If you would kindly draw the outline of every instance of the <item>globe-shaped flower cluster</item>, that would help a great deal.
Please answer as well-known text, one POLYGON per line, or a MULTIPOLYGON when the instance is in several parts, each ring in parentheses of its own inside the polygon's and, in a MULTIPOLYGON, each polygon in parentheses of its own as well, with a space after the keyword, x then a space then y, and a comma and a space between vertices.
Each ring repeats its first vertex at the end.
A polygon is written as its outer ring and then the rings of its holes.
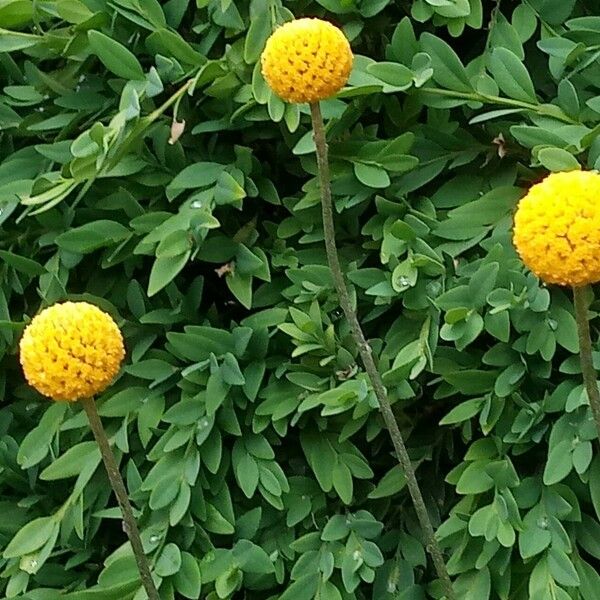
POLYGON ((263 75, 268 84, 278 96, 287 101, 297 103, 312 103, 331 97, 346 84, 352 67, 353 57, 349 42, 341 30, 327 21, 311 18, 301 18, 287 23, 276 30, 268 40, 261 58, 263 75))
POLYGON ((92 396, 107 388, 118 372, 125 354, 122 335, 114 320, 107 314, 94 305, 84 302, 63 302, 47 308, 34 318, 25 330, 20 343, 20 359, 27 382, 42 394, 55 400, 73 401, 92 396))
POLYGON ((580 286, 600 281, 600 173, 593 171, 571 171, 551 174, 539 183, 532 186, 527 194, 520 202, 514 218, 514 241, 516 248, 524 263, 545 282, 563 285, 580 286))

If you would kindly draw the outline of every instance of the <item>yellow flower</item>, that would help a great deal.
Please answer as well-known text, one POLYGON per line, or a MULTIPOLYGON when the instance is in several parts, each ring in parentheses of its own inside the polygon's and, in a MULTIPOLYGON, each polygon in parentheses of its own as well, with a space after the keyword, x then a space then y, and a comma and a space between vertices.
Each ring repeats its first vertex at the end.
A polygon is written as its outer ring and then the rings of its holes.
POLYGON ((267 41, 261 59, 263 76, 275 93, 283 99, 294 103, 315 102, 334 96, 346 83, 352 67, 353 57, 349 42, 341 30, 327 21, 311 18, 303 18, 286 23, 275 31, 267 41))
POLYGON ((531 187, 527 195, 520 201, 514 220, 514 244, 523 261, 535 274, 548 283, 579 286, 600 281, 600 174, 595 171, 570 171, 550 174, 541 182, 531 187))
POLYGON ((56 400, 73 401, 95 395, 108 387, 118 372, 124 356, 123 338, 118 327, 111 317, 94 305, 84 302, 64 302, 47 308, 34 318, 25 330, 20 343, 20 359, 27 382, 44 395, 56 400))

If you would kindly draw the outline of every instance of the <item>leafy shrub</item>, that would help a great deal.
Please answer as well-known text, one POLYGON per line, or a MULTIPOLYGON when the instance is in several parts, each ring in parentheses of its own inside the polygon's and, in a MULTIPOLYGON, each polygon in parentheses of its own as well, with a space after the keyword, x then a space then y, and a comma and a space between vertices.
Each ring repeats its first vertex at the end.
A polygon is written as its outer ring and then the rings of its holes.
POLYGON ((523 268, 511 245, 511 213, 524 188, 547 171, 600 166, 599 18, 591 0, 535 0, 498 4, 473 0, 355 1, 203 0, 113 0, 10 0, 0 3, 0 204, 2 280, 0 298, 1 390, 0 451, 0 588, 5 596, 34 600, 141 599, 138 578, 84 415, 76 405, 50 404, 24 385, 15 349, 23 325, 40 307, 66 298, 90 300, 111 313, 123 328, 130 355, 119 381, 97 402, 116 449, 164 598, 332 600, 439 598, 400 472, 334 295, 322 245, 316 168, 307 107, 285 104, 270 93, 260 75, 259 54, 272 28, 293 15, 323 15, 343 25, 357 55, 349 87, 322 107, 328 126, 340 247, 364 325, 374 346, 444 547, 459 596, 467 600, 595 600, 599 586, 600 462, 591 449, 596 436, 579 375, 577 336, 570 297, 558 288, 547 288, 523 268))

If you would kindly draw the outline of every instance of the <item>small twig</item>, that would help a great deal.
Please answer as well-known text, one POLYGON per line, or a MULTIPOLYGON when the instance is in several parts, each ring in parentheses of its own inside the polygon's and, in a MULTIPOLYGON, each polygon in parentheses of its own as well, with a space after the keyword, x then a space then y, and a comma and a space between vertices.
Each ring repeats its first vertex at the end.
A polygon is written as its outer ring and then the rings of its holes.
POLYGON ((146 556, 143 547, 139 531, 128 496, 126 489, 113 453, 110 447, 107 436, 97 411, 93 398, 88 398, 80 401, 87 415, 96 441, 99 447, 109 480, 123 514, 124 529, 130 541, 140 574, 142 583, 150 600, 159 600, 158 592, 154 584, 146 556))
POLYGON ((446 600, 457 600, 440 547, 436 539, 433 527, 403 438, 393 413, 382 378, 375 364, 371 347, 364 335, 355 310, 352 306, 340 264, 336 246, 328 158, 328 150, 319 102, 310 104, 316 150, 321 193, 324 236, 327 258, 340 304, 349 323, 364 366, 378 400, 381 412, 399 462, 407 481, 407 485, 420 524, 426 539, 426 547, 432 558, 437 574, 443 585, 446 600))

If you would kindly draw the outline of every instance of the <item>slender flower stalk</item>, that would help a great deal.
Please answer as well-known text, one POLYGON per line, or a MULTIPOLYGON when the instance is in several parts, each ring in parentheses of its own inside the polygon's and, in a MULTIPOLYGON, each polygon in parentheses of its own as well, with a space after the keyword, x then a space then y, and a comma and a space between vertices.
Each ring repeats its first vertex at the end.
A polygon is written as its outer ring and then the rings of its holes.
POLYGON ((373 351, 363 332, 356 313, 350 299, 340 264, 336 245, 328 159, 328 149, 319 102, 310 104, 317 156, 321 195, 321 200, 325 245, 329 265, 340 304, 349 323, 362 361, 379 403, 379 407, 399 462, 405 475, 409 492, 421 527, 425 535, 427 550, 431 556, 437 573, 442 583, 447 600, 457 600, 440 547, 435 537, 434 529, 427 510, 420 487, 403 438, 392 410, 383 381, 373 357, 373 351))
POLYGON ((407 485, 422 529, 426 539, 427 551, 431 554, 436 571, 442 583, 446 600, 456 600, 449 575, 403 438, 396 421, 380 374, 374 361, 372 349, 363 332, 351 301, 340 264, 336 245, 330 182, 327 144, 319 102, 334 95, 346 84, 352 68, 353 57, 350 45, 342 30, 321 19, 302 18, 287 23, 275 31, 268 40, 261 58, 263 76, 273 91, 281 98, 289 102, 306 103, 310 105, 318 165, 325 244, 327 257, 339 302, 349 324, 365 369, 377 398, 384 421, 391 437, 396 454, 407 481, 407 485))
POLYGON ((592 350, 592 346, 588 316, 588 310, 586 298, 586 292, 590 290, 590 286, 574 286, 573 291, 574 301, 580 348, 580 361, 584 384, 600 439, 600 395, 597 382, 597 373, 593 365, 592 350))
POLYGON ((74 402, 80 401, 86 413, 95 439, 99 447, 109 480, 122 511, 125 531, 129 538, 144 587, 150 600, 159 600, 158 592, 154 584, 141 540, 139 531, 121 474, 96 408, 93 396, 105 390, 113 381, 119 370, 125 354, 122 335, 117 325, 111 317, 94 305, 84 302, 66 302, 54 305, 44 310, 33 319, 26 329, 20 341, 20 359, 27 382, 42 394, 54 400, 74 402))
POLYGON ((105 431, 97 411, 94 398, 85 398, 80 401, 86 413, 95 439, 99 447, 104 464, 110 483, 122 512, 125 533, 129 538, 140 574, 141 580, 149 600, 159 600, 159 595, 152 578, 137 524, 124 482, 121 475, 105 431))

